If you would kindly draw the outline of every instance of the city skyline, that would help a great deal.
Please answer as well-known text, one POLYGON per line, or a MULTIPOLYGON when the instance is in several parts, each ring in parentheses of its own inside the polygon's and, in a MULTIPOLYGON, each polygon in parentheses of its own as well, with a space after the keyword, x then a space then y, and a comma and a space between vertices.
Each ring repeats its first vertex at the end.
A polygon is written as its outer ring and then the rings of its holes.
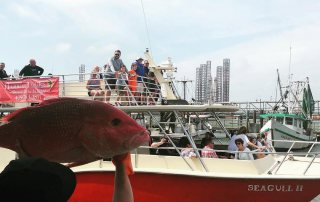
POLYGON ((230 58, 224 58, 222 62, 223 66, 216 66, 216 75, 212 74, 212 68, 211 61, 209 60, 204 64, 200 64, 200 67, 196 67, 196 79, 195 94, 195 98, 196 102, 202 103, 223 102, 229 102, 230 90, 229 92, 230 86, 230 58))

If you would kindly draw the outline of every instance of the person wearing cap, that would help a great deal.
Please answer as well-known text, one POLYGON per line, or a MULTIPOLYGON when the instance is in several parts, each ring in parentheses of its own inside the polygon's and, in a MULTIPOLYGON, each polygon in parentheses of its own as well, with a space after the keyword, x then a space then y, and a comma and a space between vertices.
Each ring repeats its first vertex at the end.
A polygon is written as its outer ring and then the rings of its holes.
POLYGON ((30 59, 29 62, 29 64, 27 65, 20 71, 19 76, 25 76, 23 77, 30 76, 39 76, 43 74, 44 70, 43 68, 36 65, 36 60, 34 59, 30 59))
POLYGON ((144 80, 145 74, 144 65, 142 64, 143 60, 141 57, 138 57, 136 60, 137 67, 136 72, 138 76, 137 81, 137 96, 141 97, 140 98, 140 100, 139 100, 141 105, 144 104, 145 100, 144 91, 145 91, 145 87, 144 80))
POLYGON ((2 62, 0 64, 0 79, 5 79, 9 77, 4 69, 5 68, 5 64, 6 63, 2 62))
POLYGON ((16 160, 12 160, 0 174, 0 193, 1 201, 7 202, 12 201, 53 202, 66 202, 74 192, 76 185, 76 178, 71 169, 59 163, 51 162, 41 158, 24 158, 16 160))

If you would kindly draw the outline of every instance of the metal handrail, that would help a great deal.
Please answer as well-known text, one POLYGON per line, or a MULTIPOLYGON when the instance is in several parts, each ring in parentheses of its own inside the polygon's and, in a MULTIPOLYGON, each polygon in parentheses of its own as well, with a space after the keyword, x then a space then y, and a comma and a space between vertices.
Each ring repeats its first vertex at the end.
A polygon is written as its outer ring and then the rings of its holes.
POLYGON ((201 163, 201 164, 207 173, 209 171, 207 167, 201 157, 197 149, 197 147, 194 141, 191 136, 192 135, 188 133, 190 132, 184 128, 186 127, 184 127, 182 122, 181 121, 180 117, 178 115, 176 110, 173 111, 173 112, 175 116, 178 121, 178 123, 180 123, 184 132, 184 133, 188 139, 193 148, 194 150, 195 148, 196 155, 199 159, 201 163))
MULTIPOLYGON (((178 148, 175 144, 171 138, 171 137, 166 135, 165 130, 159 123, 156 122, 158 122, 155 117, 154 117, 150 111, 148 113, 155 123, 157 123, 157 124, 162 132, 164 133, 165 137, 167 137, 170 142, 174 147, 176 151, 177 151, 180 156, 181 156, 181 154, 179 150, 176 148, 178 148)), ((183 156, 183 159, 187 165, 188 165, 191 170, 194 170, 191 165, 187 162, 185 158, 183 156)))
MULTIPOLYGON (((307 171, 309 170, 311 166, 314 162, 316 158, 316 157, 320 156, 320 153, 318 152, 301 152, 295 153, 279 152, 275 152, 255 151, 235 151, 223 150, 219 150, 213 149, 214 152, 225 153, 233 153, 231 154, 240 153, 249 153, 254 154, 261 153, 269 155, 284 155, 284 159, 283 157, 282 161, 277 161, 267 172, 267 174, 271 175, 274 169, 276 168, 274 175, 277 175, 278 171, 289 155, 291 155, 296 156, 294 155, 300 156, 304 155, 307 153, 309 154, 307 155, 312 155, 313 157, 309 163, 306 168, 303 172, 302 175, 306 175, 307 171)), ((156 149, 173 149, 181 151, 182 149, 186 149, 185 148, 179 147, 173 146, 175 147, 160 147, 156 149)), ((197 148, 191 148, 195 151, 201 151, 205 149, 197 148)), ((153 147, 147 146, 141 146, 138 148, 151 148, 153 147)), ((201 161, 203 157, 198 157, 197 155, 197 158, 201 161)), ((179 151, 179 156, 181 156, 182 157, 180 152, 179 151)))

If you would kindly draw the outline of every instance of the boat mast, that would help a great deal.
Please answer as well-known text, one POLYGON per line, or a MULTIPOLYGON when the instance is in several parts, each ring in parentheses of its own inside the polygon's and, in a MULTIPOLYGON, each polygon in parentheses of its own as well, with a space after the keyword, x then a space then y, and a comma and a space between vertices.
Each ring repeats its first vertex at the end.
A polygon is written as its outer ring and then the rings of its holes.
POLYGON ((280 99, 283 98, 282 88, 280 79, 279 70, 280 69, 277 69, 278 81, 278 83, 280 91, 280 99))
MULTIPOLYGON (((292 48, 290 44, 289 53, 289 65, 288 80, 288 91, 291 92, 292 92, 292 80, 291 69, 292 53, 292 48)), ((289 106, 291 106, 293 101, 291 97, 291 93, 288 93, 288 109, 289 107, 288 112, 291 113, 292 113, 292 108, 289 106)))

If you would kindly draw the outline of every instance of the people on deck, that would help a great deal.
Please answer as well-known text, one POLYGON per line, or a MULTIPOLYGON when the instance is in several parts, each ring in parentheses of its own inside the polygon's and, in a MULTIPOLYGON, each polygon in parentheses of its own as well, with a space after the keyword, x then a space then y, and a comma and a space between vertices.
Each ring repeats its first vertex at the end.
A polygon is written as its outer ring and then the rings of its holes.
POLYGON ((127 82, 128 82, 126 70, 126 66, 124 65, 123 64, 119 71, 117 77, 117 81, 116 83, 118 95, 116 105, 121 106, 119 105, 123 105, 122 102, 122 100, 125 100, 125 103, 123 104, 127 105, 128 104, 127 93, 127 82))
MULTIPOLYGON (((166 147, 171 147, 173 146, 169 140, 169 139, 166 134, 165 136, 162 137, 159 142, 153 142, 151 145, 152 148, 157 148, 156 154, 163 155, 176 156, 177 154, 176 150, 172 149, 162 149, 166 147)), ((165 130, 165 133, 168 134, 169 134, 169 130, 165 130)))
POLYGON ((128 84, 130 92, 129 93, 130 100, 131 104, 132 104, 134 100, 136 100, 138 98, 134 97, 136 96, 137 88, 137 75, 136 71, 137 67, 137 65, 135 62, 131 64, 131 69, 128 74, 128 84), (133 97, 134 99, 133 101, 133 97))
POLYGON ((149 72, 148 79, 148 85, 147 85, 149 93, 148 96, 149 100, 148 101, 149 104, 154 105, 157 100, 157 89, 158 91, 157 86, 157 80, 155 76, 154 72, 149 72))
MULTIPOLYGON (((150 71, 149 68, 149 64, 148 60, 144 60, 143 63, 144 69, 145 77, 148 77, 150 71)), ((147 83, 147 80, 146 81, 147 83)))
POLYGON ((242 138, 239 138, 235 140, 235 145, 236 143, 237 149, 235 155, 235 159, 238 160, 254 160, 254 158, 252 154, 251 152, 250 154, 250 149, 247 148, 244 144, 244 142, 242 138))
MULTIPOLYGON (((120 60, 121 55, 121 51, 120 50, 116 50, 114 53, 114 56, 110 59, 109 63, 105 65, 105 74, 106 90, 106 94, 107 100, 105 101, 109 101, 110 100, 111 90, 115 89, 116 87, 116 81, 117 75, 120 70, 121 66, 124 65, 124 64, 121 58, 120 60)), ((126 71, 127 73, 127 70, 126 71)))
POLYGON ((204 144, 205 146, 203 148, 201 152, 201 157, 206 158, 219 158, 215 151, 214 150, 214 143, 211 138, 207 138, 207 140, 206 138, 204 144))
POLYGON ((206 139, 211 139, 212 141, 213 135, 213 134, 209 132, 206 132, 205 135, 206 136, 202 138, 200 146, 201 146, 202 149, 205 145, 206 139))
POLYGON ((268 152, 272 152, 274 151, 272 145, 271 141, 270 141, 267 139, 268 133, 266 132, 262 134, 261 137, 261 143, 265 148, 265 150, 263 151, 268 152))
POLYGON ((6 63, 2 62, 0 64, 0 79, 5 79, 9 77, 4 69, 5 68, 5 64, 6 63))
POLYGON ((98 72, 97 72, 94 70, 93 70, 90 76, 90 78, 87 82, 86 87, 88 90, 88 95, 93 97, 94 100, 98 100, 103 101, 104 99, 104 95, 105 93, 103 89, 102 91, 101 84, 102 80, 98 78, 97 79, 98 72))
POLYGON ((257 150, 251 146, 249 144, 248 147, 251 151, 255 151, 257 152, 253 154, 253 155, 255 159, 259 159, 265 157, 264 153, 260 152, 263 150, 261 149, 260 148, 262 148, 263 147, 261 143, 258 141, 257 140, 255 137, 249 137, 249 141, 253 144, 259 147, 259 149, 258 150, 257 150))
POLYGON ((184 147, 183 148, 181 151, 181 156, 184 157, 188 157, 193 158, 191 157, 196 157, 196 154, 189 141, 187 137, 182 137, 180 140, 180 147, 184 147))
POLYGON ((43 74, 44 70, 43 68, 36 65, 36 60, 34 59, 30 59, 29 64, 27 65, 20 71, 19 76, 25 76, 23 77, 30 76, 39 76, 43 74))
POLYGON ((137 81, 137 95, 139 98, 139 104, 141 104, 141 105, 145 103, 145 95, 144 97, 145 91, 145 83, 144 85, 145 70, 143 64, 142 65, 143 59, 140 57, 136 59, 136 61, 137 67, 136 72, 138 76, 137 81))
POLYGON ((259 149, 259 147, 250 142, 246 134, 247 134, 247 128, 245 126, 241 126, 239 129, 237 134, 233 135, 230 141, 229 140, 228 150, 231 151, 236 151, 237 149, 237 147, 235 143, 235 140, 241 138, 243 141, 244 146, 247 147, 249 145, 253 147, 251 148, 259 149))
POLYGON ((146 101, 148 101, 147 99, 148 95, 148 91, 147 90, 149 86, 149 74, 150 70, 149 68, 149 64, 148 60, 143 60, 144 73, 144 77, 143 80, 145 88, 144 93, 143 91, 146 101))
MULTIPOLYGON (((159 142, 154 142, 151 144, 151 148, 155 148, 166 147, 170 144, 168 144, 168 139, 164 137, 162 137, 159 142)), ((166 149, 157 149, 156 152, 156 154, 163 155, 169 155, 169 151, 166 149)))

